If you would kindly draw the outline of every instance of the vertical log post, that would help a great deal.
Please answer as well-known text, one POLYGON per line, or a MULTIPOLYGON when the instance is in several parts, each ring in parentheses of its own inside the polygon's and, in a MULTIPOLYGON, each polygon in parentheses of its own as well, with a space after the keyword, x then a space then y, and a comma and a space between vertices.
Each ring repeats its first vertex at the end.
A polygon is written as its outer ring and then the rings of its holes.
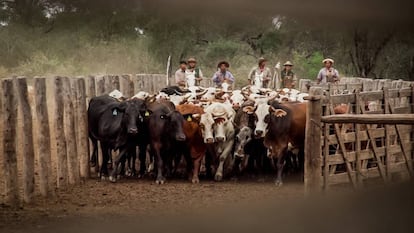
POLYGON ((76 136, 75 129, 75 119, 74 112, 76 112, 76 107, 73 103, 73 99, 72 96, 77 94, 72 91, 70 79, 66 77, 63 80, 64 86, 68 87, 64 89, 64 122, 65 134, 67 150, 68 176, 68 180, 69 184, 78 184, 80 181, 80 175, 79 164, 77 154, 76 136))
POLYGON ((67 152, 64 127, 64 98, 63 77, 55 77, 54 80, 55 107, 54 112, 54 129, 56 144, 57 168, 57 188, 66 188, 68 183, 67 176, 68 171, 67 156, 67 152))
POLYGON ((120 78, 120 90, 125 96, 130 97, 134 96, 134 85, 130 77, 130 75, 122 75, 120 78))
POLYGON ((305 167, 304 174, 305 194, 310 195, 319 193, 322 189, 322 171, 321 140, 321 125, 322 107, 321 103, 322 93, 322 88, 318 87, 310 87, 310 96, 306 99, 310 102, 308 102, 307 112, 305 145, 305 167))
POLYGON ((86 94, 85 81, 82 77, 75 80, 76 96, 76 105, 77 105, 75 114, 77 119, 76 131, 78 136, 77 137, 77 143, 76 143, 78 150, 78 155, 80 166, 80 176, 83 178, 89 178, 90 174, 89 161, 89 152, 88 129, 87 115, 86 98, 86 94))
POLYGON ((34 94, 35 112, 37 123, 35 128, 37 145, 36 152, 38 160, 39 166, 39 184, 40 194, 45 197, 47 197, 53 194, 52 182, 50 181, 50 177, 52 173, 51 166, 51 156, 49 122, 49 118, 47 109, 46 94, 46 82, 45 78, 34 78, 34 94))
POLYGON ((5 183, 5 187, 6 203, 14 208, 18 208, 19 204, 18 172, 17 167, 16 138, 17 139, 16 129, 17 127, 17 102, 14 96, 13 79, 1 79, 2 87, 2 102, 3 128, 3 164, 5 183))
POLYGON ((99 76, 97 77, 96 78, 96 96, 99 96, 105 94, 105 83, 104 76, 99 76))
POLYGON ((110 76, 111 83, 112 89, 115 89, 120 90, 120 77, 117 75, 113 75, 115 76, 110 76))
POLYGON ((22 149, 23 167, 22 165, 23 173, 23 198, 24 202, 29 203, 33 200, 34 190, 34 150, 33 143, 32 124, 32 120, 31 107, 29 103, 28 94, 28 90, 26 78, 22 77, 18 77, 20 78, 14 79, 16 91, 18 98, 18 105, 20 109, 20 113, 22 114, 22 145, 20 145, 22 149))

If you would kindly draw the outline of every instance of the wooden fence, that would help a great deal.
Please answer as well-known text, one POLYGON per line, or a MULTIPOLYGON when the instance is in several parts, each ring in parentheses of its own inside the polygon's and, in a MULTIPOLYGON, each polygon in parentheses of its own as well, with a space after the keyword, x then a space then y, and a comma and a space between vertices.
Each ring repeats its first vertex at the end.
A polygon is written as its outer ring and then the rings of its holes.
POLYGON ((357 85, 351 84, 356 88, 344 94, 333 95, 338 89, 330 90, 323 87, 311 87, 310 91, 305 145, 305 189, 307 193, 317 192, 323 189, 329 189, 332 185, 348 183, 357 189, 375 178, 387 183, 397 178, 413 177, 414 145, 414 83, 399 81, 384 81, 376 82, 369 80, 357 85), (349 109, 347 115, 334 115, 334 107, 340 104, 345 104, 349 109), (370 83, 371 88, 365 87, 370 83), (381 83, 386 85, 378 87, 381 83))
MULTIPOLYGON (((80 184, 90 176, 89 159, 89 146, 87 128, 87 104, 92 97, 118 89, 129 97, 142 90, 154 94, 167 85, 166 75, 113 75, 78 77, 36 77, 32 78, 16 77, 1 80, 0 111, 0 202, 17 208, 22 202, 30 203, 38 196, 53 196, 56 189, 66 189, 72 185, 80 184)), ((366 126, 357 122, 346 132, 338 133, 347 128, 344 124, 332 123, 327 116, 332 115, 332 106, 343 102, 352 106, 352 114, 392 114, 413 113, 413 89, 400 81, 393 82, 383 81, 385 90, 367 92, 369 81, 365 81, 359 88, 355 88, 356 93, 333 95, 332 87, 323 94, 323 88, 311 88, 309 115, 307 126, 307 145, 322 145, 318 147, 307 147, 306 154, 305 187, 327 187, 335 183, 350 182, 356 186, 371 176, 380 176, 387 181, 396 173, 408 168, 411 174, 413 155, 413 125, 389 125, 382 123, 366 126), (378 108, 369 111, 365 109, 367 102, 377 103, 378 108)), ((201 84, 206 87, 212 85, 208 79, 201 84)), ((169 80, 170 85, 174 84, 174 80, 169 80)))

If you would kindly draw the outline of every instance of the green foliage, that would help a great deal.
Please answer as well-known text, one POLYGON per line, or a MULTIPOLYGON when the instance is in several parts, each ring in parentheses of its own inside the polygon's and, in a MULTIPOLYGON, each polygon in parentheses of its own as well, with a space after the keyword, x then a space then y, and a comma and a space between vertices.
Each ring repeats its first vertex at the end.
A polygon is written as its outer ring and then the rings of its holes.
POLYGON ((314 79, 315 79, 318 73, 322 66, 322 65, 321 61, 325 58, 323 56, 320 52, 316 52, 308 56, 303 55, 305 54, 295 53, 294 56, 293 61, 295 65, 294 68, 299 78, 314 79))

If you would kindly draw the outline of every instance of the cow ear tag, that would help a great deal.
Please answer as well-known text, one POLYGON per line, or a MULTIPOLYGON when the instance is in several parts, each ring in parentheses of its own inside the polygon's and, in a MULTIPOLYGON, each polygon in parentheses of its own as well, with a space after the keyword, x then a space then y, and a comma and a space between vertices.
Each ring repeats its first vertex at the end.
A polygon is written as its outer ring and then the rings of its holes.
POLYGON ((191 116, 188 116, 187 119, 188 122, 191 122, 192 120, 191 116))
POLYGON ((151 114, 147 111, 145 113, 146 118, 147 117, 151 114))
POLYGON ((114 109, 112 113, 114 115, 112 116, 117 116, 118 114, 118 113, 117 109, 114 109))

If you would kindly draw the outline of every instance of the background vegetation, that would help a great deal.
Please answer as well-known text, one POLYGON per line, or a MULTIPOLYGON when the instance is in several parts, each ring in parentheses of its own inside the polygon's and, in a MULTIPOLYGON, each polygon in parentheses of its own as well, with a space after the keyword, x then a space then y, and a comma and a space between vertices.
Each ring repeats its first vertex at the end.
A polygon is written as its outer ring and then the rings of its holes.
MULTIPOLYGON (((414 80, 414 37, 407 20, 394 17, 384 18, 384 22, 355 17, 348 21, 341 17, 340 12, 334 16, 325 13, 324 18, 317 18, 319 11, 310 12, 308 17, 303 17, 299 5, 276 8, 271 8, 279 1, 264 2, 263 8, 240 1, 240 5, 232 1, 211 1, 213 5, 205 5, 182 1, 73 0, 0 0, 0 63, 0 77, 15 75, 77 75, 119 73, 165 73, 167 58, 171 54, 174 70, 178 65, 178 61, 193 56, 197 58, 200 66, 207 77, 212 75, 219 60, 228 60, 239 84, 244 84, 249 70, 255 65, 258 57, 263 56, 269 60, 268 65, 273 68, 276 63, 290 60, 295 64, 294 69, 300 78, 314 78, 322 65, 321 60, 325 57, 333 57, 336 62, 336 67, 343 76, 352 76, 414 80), (393 22, 388 19, 401 20, 393 22), (311 24, 308 19, 314 20, 311 24)), ((386 8, 384 15, 393 8, 386 8)), ((405 13, 400 10, 398 15, 405 13)))

